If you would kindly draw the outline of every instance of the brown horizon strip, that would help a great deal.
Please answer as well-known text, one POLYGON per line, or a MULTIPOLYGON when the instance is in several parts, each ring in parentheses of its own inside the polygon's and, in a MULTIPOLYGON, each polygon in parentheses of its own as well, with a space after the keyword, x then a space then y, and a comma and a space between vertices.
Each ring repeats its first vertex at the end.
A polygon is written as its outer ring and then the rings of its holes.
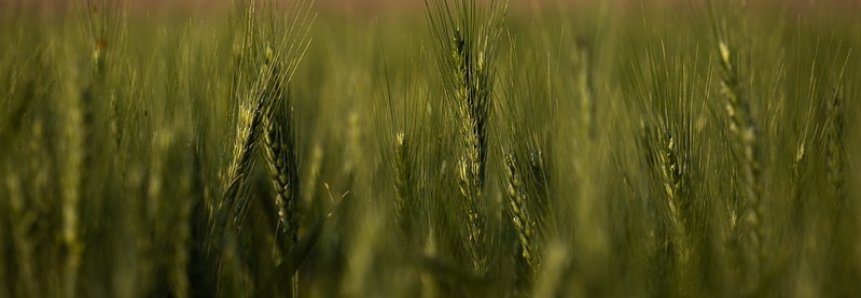
MULTIPOLYGON (((314 9, 321 13, 328 13, 371 16, 380 14, 421 13, 425 8, 425 0, 315 0, 314 9)), ((235 0, 125 0, 124 3, 133 14, 143 15, 154 14, 192 14, 221 12, 232 9, 235 0)), ((850 0, 756 0, 748 2, 754 6, 767 7, 779 6, 787 8, 786 13, 792 15, 824 9, 829 9, 834 13, 852 15, 852 11, 861 10, 861 2, 850 0)), ((66 11, 77 6, 75 0, 0 0, 0 10, 8 12, 20 12, 40 15, 66 11)), ((604 4, 586 0, 509 0, 512 14, 546 8, 561 9, 600 5, 604 4)), ((669 9, 684 7, 691 7, 689 1, 680 0, 624 0, 611 0, 613 7, 621 12, 633 7, 639 10, 642 3, 649 7, 669 9)))

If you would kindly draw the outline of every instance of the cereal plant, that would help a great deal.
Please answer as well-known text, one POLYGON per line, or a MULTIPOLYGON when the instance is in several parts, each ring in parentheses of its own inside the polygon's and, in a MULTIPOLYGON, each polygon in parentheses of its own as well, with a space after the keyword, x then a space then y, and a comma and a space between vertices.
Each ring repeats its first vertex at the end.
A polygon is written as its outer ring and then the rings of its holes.
POLYGON ((406 1, 285 0, 159 1, 134 0, 0 1, 0 251, 0 297, 861 297, 861 228, 857 168, 861 26, 854 1, 645 0, 641 1, 414 0, 406 1))

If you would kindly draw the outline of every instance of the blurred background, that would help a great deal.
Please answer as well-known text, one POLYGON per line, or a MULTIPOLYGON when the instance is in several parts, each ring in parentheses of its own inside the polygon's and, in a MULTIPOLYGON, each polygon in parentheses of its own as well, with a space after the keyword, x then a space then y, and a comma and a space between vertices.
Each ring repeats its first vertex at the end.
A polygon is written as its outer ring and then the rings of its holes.
MULTIPOLYGON (((540 9, 570 9, 597 4, 604 4, 612 7, 620 12, 641 7, 659 7, 675 9, 706 1, 668 0, 509 0, 514 13, 540 9)), ((424 0, 315 0, 315 6, 319 12, 349 14, 371 17, 387 14, 411 13, 424 10, 424 0)), ((116 3, 124 3, 130 7, 133 14, 189 14, 196 15, 224 11, 231 6, 236 0, 123 0, 116 3)), ((748 0, 749 6, 770 9, 778 4, 788 13, 803 13, 814 8, 837 8, 832 11, 838 14, 861 15, 861 1, 857 0, 748 0)), ((23 8, 30 12, 43 13, 65 9, 77 3, 85 3, 87 0, 0 0, 0 5, 3 9, 16 11, 23 8)))

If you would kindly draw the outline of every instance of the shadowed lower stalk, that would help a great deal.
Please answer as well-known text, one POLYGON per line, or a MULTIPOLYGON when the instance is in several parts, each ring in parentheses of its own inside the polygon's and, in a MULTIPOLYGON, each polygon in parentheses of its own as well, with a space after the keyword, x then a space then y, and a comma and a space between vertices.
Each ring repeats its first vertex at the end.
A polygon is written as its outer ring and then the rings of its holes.
POLYGON ((64 296, 69 297, 78 297, 78 288, 79 269, 82 263, 85 248, 81 223, 81 199, 86 196, 90 184, 88 180, 93 160, 93 153, 90 146, 94 143, 95 115, 93 111, 97 93, 104 80, 105 56, 106 42, 100 37, 94 37, 95 41, 90 75, 86 79, 87 83, 68 101, 65 126, 66 132, 66 141, 65 172, 62 179, 63 186, 62 203, 62 215, 63 227, 62 238, 68 253, 64 270, 65 281, 64 296))
POLYGON ((546 246, 546 264, 537 274, 536 282, 533 288, 531 297, 540 298, 550 298, 559 296, 558 292, 564 283, 564 277, 566 269, 569 264, 571 258, 570 253, 564 245, 557 243, 549 243, 546 246))

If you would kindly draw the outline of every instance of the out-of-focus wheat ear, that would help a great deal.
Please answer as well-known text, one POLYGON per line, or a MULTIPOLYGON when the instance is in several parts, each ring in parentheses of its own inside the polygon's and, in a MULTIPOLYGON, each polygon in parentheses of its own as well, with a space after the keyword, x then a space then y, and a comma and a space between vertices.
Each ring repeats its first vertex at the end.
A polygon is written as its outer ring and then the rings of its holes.
POLYGON ((311 150, 311 154, 307 170, 305 174, 303 174, 302 197, 303 203, 310 206, 316 194, 317 188, 317 183, 321 173, 322 163, 323 163, 324 151, 322 146, 319 142, 315 142, 311 150))
POLYGON ((727 101, 725 107, 729 120, 729 131, 733 134, 738 145, 739 153, 746 185, 746 193, 751 214, 748 215, 748 219, 751 223, 759 221, 759 202, 761 195, 760 177, 761 173, 761 163, 759 143, 760 136, 759 128, 751 113, 749 100, 745 95, 738 74, 738 70, 733 64, 733 54, 725 41, 719 42, 720 62, 723 71, 722 84, 722 91, 727 101))
MULTIPOLYGON (((156 148, 156 156, 160 156, 159 164, 161 174, 170 173, 167 167, 179 167, 175 172, 179 176, 175 179, 169 179, 164 182, 173 183, 170 194, 176 195, 176 206, 162 205, 166 208, 176 208, 176 210, 163 210, 161 214, 171 213, 172 224, 166 227, 164 233, 171 236, 171 258, 168 276, 173 296, 178 298, 189 297, 192 290, 190 281, 188 268, 191 261, 192 233, 192 215, 193 209, 197 203, 193 191, 195 176, 193 167, 197 157, 192 154, 194 147, 176 140, 184 140, 188 134, 182 132, 178 137, 176 133, 166 129, 166 133, 161 133, 156 148)), ((165 203, 163 195, 161 204, 165 203)))
POLYGON ((189 297, 192 291, 188 268, 192 258, 190 247, 193 246, 192 239, 192 215, 194 204, 191 199, 191 178, 186 174, 180 182, 184 190, 189 190, 184 194, 187 198, 179 205, 178 223, 177 230, 174 232, 173 263, 171 274, 171 281, 174 297, 180 298, 189 297))
POLYGON ((251 275, 248 268, 243 264, 236 237, 232 234, 236 231, 226 230, 227 237, 223 237, 222 249, 222 253, 219 258, 216 287, 216 297, 247 297, 247 293, 251 293, 251 289, 253 284, 251 275))
POLYGON ((87 140, 90 134, 90 128, 87 124, 88 112, 88 102, 92 91, 88 85, 80 93, 72 95, 67 102, 64 127, 66 156, 62 156, 64 169, 61 180, 62 188, 61 202, 62 222, 62 238, 67 253, 63 271, 64 279, 63 292, 65 297, 77 297, 77 286, 78 270, 81 265, 84 248, 81 232, 80 216, 81 210, 80 202, 84 191, 87 159, 87 140))
POLYGON ((826 111, 827 115, 826 132, 827 159, 828 179, 832 193, 836 200, 836 210, 842 210, 845 204, 844 181, 844 165, 846 161, 845 152, 845 119, 842 95, 840 88, 834 87, 832 98, 828 101, 826 111))
POLYGON ((793 213, 792 217, 794 222, 796 223, 796 227, 803 227, 803 217, 804 205, 801 186, 803 175, 803 171, 802 169, 805 165, 807 160, 806 145, 806 141, 801 141, 796 150, 795 156, 793 160, 792 169, 791 180, 791 194, 793 202, 793 213))
MULTIPOLYGON (((64 283, 62 287, 63 295, 67 297, 76 297, 78 293, 78 284, 79 270, 82 263, 85 245, 83 241, 80 215, 81 211, 81 199, 85 194, 89 184, 88 175, 93 158, 89 145, 95 144, 94 139, 95 115, 93 111, 97 93, 104 78, 106 42, 105 37, 107 29, 103 23, 96 33, 92 31, 93 59, 89 65, 89 74, 78 78, 78 73, 71 79, 70 96, 65 105, 64 145, 66 155, 58 157, 64 162, 63 166, 64 170, 61 180, 62 190, 61 198, 62 230, 62 238, 67 254, 63 271, 63 277, 64 283), (78 83, 79 79, 84 82, 82 86, 78 83)), ((91 15, 89 21, 93 22, 98 18, 91 15)))
POLYGON ((762 198, 761 172, 760 131, 757 123, 751 113, 750 100, 745 93, 739 77, 739 71, 734 61, 735 56, 725 38, 718 41, 719 62, 722 72, 721 82, 722 92, 726 100, 725 108, 727 113, 730 134, 733 138, 735 153, 743 180, 741 184, 746 200, 743 205, 743 211, 739 212, 743 226, 743 246, 747 251, 749 267, 748 273, 753 277, 748 279, 752 284, 751 291, 756 292, 759 286, 759 276, 765 254, 762 247, 763 237, 761 196, 762 198))
POLYGON ((15 282, 15 287, 19 287, 21 296, 36 297, 40 295, 40 289, 35 274, 37 269, 32 265, 37 264, 34 259, 35 245, 31 238, 32 236, 30 231, 36 219, 28 211, 20 179, 16 173, 12 168, 7 166, 5 169, 7 172, 5 184, 7 192, 9 213, 9 218, 3 220, 10 220, 11 230, 11 238, 15 254, 14 264, 18 269, 16 276, 12 276, 10 281, 15 282))
POLYGON ((344 167, 345 173, 354 176, 357 169, 361 167, 361 163, 363 158, 362 147, 362 137, 363 132, 361 126, 361 118, 359 113, 354 109, 349 113, 348 120, 349 127, 347 130, 347 160, 344 167))
POLYGON ((585 37, 581 36, 577 38, 576 44, 577 68, 577 80, 576 85, 580 98, 581 124, 585 131, 587 136, 594 139, 595 133, 595 127, 596 103, 594 94, 593 79, 593 74, 591 62, 591 49, 585 37))
POLYGON ((534 229, 532 217, 529 209, 527 205, 527 196, 514 154, 509 152, 504 156, 506 175, 506 193, 511 218, 516 229, 521 249, 521 256, 530 266, 533 271, 539 266, 534 244, 534 229))
POLYGON ((397 196, 395 204, 397 221, 400 226, 404 227, 404 221, 407 203, 413 198, 410 194, 410 187, 412 187, 412 169, 410 159, 410 144, 404 132, 400 132, 396 134, 395 153, 395 183, 397 196))

